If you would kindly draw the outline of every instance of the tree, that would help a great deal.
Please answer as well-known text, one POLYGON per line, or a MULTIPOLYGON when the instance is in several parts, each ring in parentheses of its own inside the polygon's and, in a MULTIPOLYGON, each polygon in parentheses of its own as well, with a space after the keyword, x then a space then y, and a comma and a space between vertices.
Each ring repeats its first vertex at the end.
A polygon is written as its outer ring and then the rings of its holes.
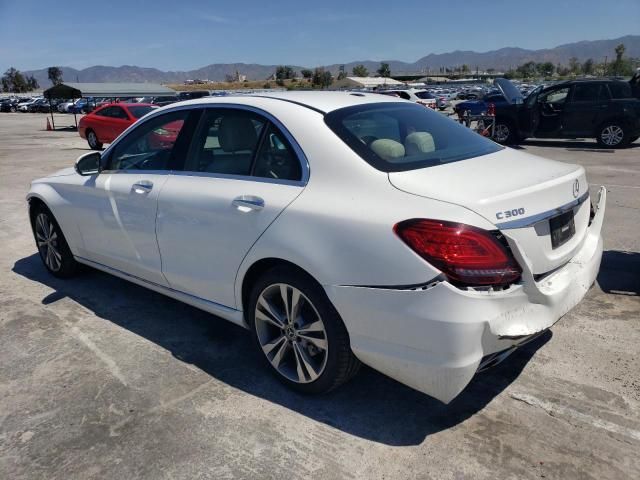
POLYGON ((323 88, 330 86, 333 80, 330 72, 325 70, 325 69, 321 67, 315 69, 313 74, 312 83, 315 87, 316 86, 323 88))
POLYGON ((552 76, 555 70, 555 66, 550 62, 544 62, 536 65, 537 70, 539 74, 543 76, 548 77, 552 76))
POLYGON ((384 62, 381 62, 379 67, 377 71, 377 74, 381 77, 390 77, 391 75, 389 64, 384 62))
POLYGON ((62 73, 62 71, 60 67, 54 66, 53 67, 49 67, 47 71, 48 77, 48 78, 54 86, 59 84, 63 82, 62 73))
POLYGON ((519 78, 530 78, 536 76, 537 72, 537 66, 535 62, 531 61, 517 67, 515 71, 515 76, 519 78))
POLYGON ((595 70, 594 69, 594 60, 590 58, 589 57, 582 65, 582 70, 584 75, 593 75, 595 70))
POLYGON ((31 91, 35 90, 39 88, 39 84, 36 78, 32 75, 26 77, 26 81, 29 91, 31 91))
POLYGON ((4 74, 0 81, 5 92, 20 93, 24 92, 29 91, 29 86, 26 80, 21 72, 11 66, 4 74))
POLYGON ((306 79, 311 79, 313 75, 313 71, 308 69, 305 69, 301 70, 301 75, 306 79))
POLYGON ((341 80, 347 77, 347 74, 343 71, 341 71, 338 73, 337 80, 341 80))
POLYGON ((360 64, 353 67, 352 72, 353 76, 358 77, 367 77, 369 74, 368 70, 364 65, 360 64))
POLYGON ((612 62, 611 67, 611 71, 613 74, 618 76, 631 75, 633 74, 633 68, 632 61, 628 59, 623 58, 626 49, 624 44, 619 44, 615 49, 616 59, 612 62))
POLYGON ((581 73, 581 65, 576 57, 571 57, 569 60, 569 70, 572 75, 577 75, 581 73))
POLYGON ((295 78, 297 74, 293 69, 291 66, 282 66, 282 65, 277 67, 275 75, 276 80, 280 80, 282 81, 295 78))
POLYGON ((461 72, 464 74, 468 74, 470 71, 470 69, 468 65, 467 64, 463 64, 461 68, 461 72))

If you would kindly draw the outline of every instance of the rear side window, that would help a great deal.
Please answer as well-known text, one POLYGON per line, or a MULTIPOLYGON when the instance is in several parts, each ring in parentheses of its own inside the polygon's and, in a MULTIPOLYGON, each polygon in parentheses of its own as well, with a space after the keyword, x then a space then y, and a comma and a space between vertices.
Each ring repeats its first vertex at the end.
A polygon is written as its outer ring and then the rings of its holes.
POLYGON ((498 152, 502 147, 452 120, 416 104, 392 103, 374 103, 348 107, 331 112, 325 116, 325 122, 347 145, 372 166, 384 172, 403 171, 435 166, 498 152))
POLYGON ((128 108, 129 112, 133 115, 134 118, 138 119, 145 115, 157 107, 145 106, 131 106, 129 107, 128 108))
POLYGON ((283 135, 273 124, 269 124, 256 158, 255 164, 253 168, 253 175, 257 177, 268 178, 279 180, 290 180, 295 181, 300 180, 302 176, 301 165, 293 149, 287 140, 283 135))
POLYGON ((608 84, 611 94, 612 98, 618 99, 627 98, 633 98, 631 87, 629 84, 622 82, 612 82, 608 84))
POLYGON ((206 109, 193 140, 184 171, 201 172, 251 177, 250 176, 280 180, 302 180, 302 169, 298 156, 283 133, 267 119, 256 113, 245 110, 225 108, 206 109))
POLYGON ((585 84, 575 84, 572 100, 575 102, 586 101, 596 101, 608 99, 608 92, 605 85, 600 83, 587 83, 585 84))
POLYGON ((266 120, 253 113, 244 110, 222 109, 208 109, 203 116, 193 141, 187 162, 184 169, 186 171, 248 176, 250 175, 253 159, 259 145, 259 141, 266 124, 266 120))

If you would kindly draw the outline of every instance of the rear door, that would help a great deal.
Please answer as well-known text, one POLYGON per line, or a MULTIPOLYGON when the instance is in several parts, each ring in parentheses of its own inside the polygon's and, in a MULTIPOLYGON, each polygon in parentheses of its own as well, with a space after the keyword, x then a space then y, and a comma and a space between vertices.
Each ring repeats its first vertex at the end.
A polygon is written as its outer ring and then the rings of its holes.
POLYGON ((570 98, 564 108, 562 123, 562 130, 565 135, 586 136, 590 136, 594 135, 597 128, 606 114, 610 104, 609 92, 605 84, 600 82, 586 82, 574 84, 570 98))
POLYGON ((255 242, 284 209, 301 193, 306 181, 306 170, 301 151, 294 141, 275 121, 255 112, 239 108, 205 108, 194 137, 183 171, 172 174, 164 186, 159 199, 157 237, 163 261, 163 272, 172 288, 229 307, 236 308, 234 286, 236 274, 243 259, 255 242))

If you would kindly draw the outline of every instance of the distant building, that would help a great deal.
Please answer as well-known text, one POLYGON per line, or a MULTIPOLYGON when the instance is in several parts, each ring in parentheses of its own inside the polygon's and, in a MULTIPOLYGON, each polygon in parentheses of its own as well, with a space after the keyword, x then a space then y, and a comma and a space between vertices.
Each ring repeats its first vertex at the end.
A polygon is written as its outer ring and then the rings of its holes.
POLYGON ((403 86, 402 82, 386 77, 355 77, 351 76, 340 80, 335 81, 332 85, 332 87, 343 88, 372 88, 382 86, 403 86))

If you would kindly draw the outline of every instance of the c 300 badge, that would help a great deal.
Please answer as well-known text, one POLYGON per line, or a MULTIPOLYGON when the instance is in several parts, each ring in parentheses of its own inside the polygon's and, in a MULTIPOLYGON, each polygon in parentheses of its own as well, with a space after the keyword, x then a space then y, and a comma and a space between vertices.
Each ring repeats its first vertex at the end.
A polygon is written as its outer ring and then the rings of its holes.
POLYGON ((521 208, 514 209, 505 211, 499 212, 496 213, 496 218, 499 220, 507 219, 513 217, 520 216, 525 214, 525 209, 521 207, 521 208))

